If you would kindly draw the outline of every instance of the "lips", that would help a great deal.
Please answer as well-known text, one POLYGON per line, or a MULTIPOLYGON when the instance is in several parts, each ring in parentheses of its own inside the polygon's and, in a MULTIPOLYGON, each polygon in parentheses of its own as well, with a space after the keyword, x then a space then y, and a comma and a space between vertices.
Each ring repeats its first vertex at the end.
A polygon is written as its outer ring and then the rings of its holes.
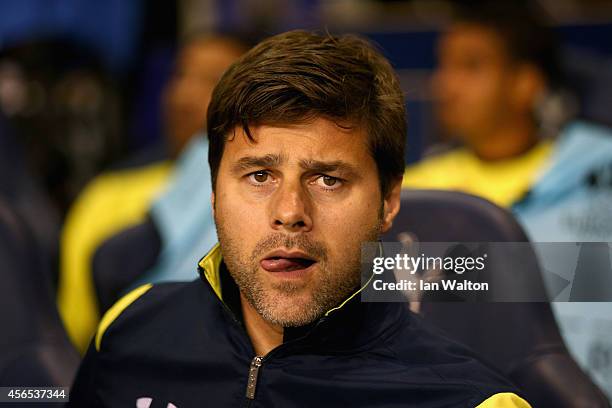
POLYGON ((276 251, 269 254, 259 262, 261 266, 266 271, 275 273, 284 272, 291 272, 305 270, 317 262, 316 260, 304 253, 299 252, 276 251))
POLYGON ((265 259, 261 261, 261 266, 266 270, 270 272, 289 272, 307 268, 315 262, 313 261, 301 258, 271 258, 269 259, 265 259))

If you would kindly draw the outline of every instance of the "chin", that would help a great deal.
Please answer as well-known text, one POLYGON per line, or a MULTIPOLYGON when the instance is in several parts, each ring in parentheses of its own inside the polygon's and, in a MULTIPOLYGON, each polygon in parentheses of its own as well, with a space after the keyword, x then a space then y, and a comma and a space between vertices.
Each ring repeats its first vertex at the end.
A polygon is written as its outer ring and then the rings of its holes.
POLYGON ((301 296, 288 298, 285 295, 283 299, 278 296, 273 296, 274 304, 269 307, 262 314, 266 320, 284 327, 297 327, 305 325, 317 319, 320 315, 316 311, 317 307, 312 304, 312 299, 310 296, 307 298, 301 296))

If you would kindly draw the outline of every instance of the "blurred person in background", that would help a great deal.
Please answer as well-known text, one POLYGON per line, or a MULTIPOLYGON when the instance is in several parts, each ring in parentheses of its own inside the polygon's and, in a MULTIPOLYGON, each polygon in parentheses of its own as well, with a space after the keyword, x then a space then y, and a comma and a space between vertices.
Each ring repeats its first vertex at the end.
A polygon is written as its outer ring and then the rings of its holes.
POLYGON ((73 199, 88 179, 101 169, 118 149, 117 130, 119 126, 118 99, 115 85, 91 49, 65 38, 49 38, 27 41, 11 42, 4 45, 0 54, 0 119, 3 123, 1 132, 3 189, 35 234, 49 261, 52 283, 56 284, 57 274, 58 241, 61 221, 73 199))
MULTIPOLYGON (((223 73, 246 49, 244 45, 234 38, 217 35, 192 37, 179 51, 174 72, 165 90, 163 100, 163 111, 168 158, 133 167, 103 173, 87 185, 68 213, 62 233, 60 247, 60 273, 58 297, 58 306, 71 340, 83 352, 98 324, 100 312, 92 275, 92 258, 97 247, 112 235, 145 219, 154 200, 174 183, 179 168, 194 162, 194 156, 204 165, 202 158, 206 155, 207 145, 201 133, 205 126, 206 111, 214 86, 223 73)), ((211 241, 217 240, 211 220, 209 230, 203 225, 203 235, 211 236, 211 241)))
POLYGON ((3 50, 0 56, 0 110, 14 130, 23 149, 25 164, 45 189, 57 213, 63 218, 69 206, 85 183, 99 171, 119 150, 118 130, 120 126, 119 99, 116 85, 93 50, 73 40, 62 38, 49 38, 16 43, 3 50))
POLYGON ((556 50, 550 31, 545 28, 541 17, 515 4, 487 2, 481 5, 463 8, 457 19, 441 36, 438 50, 439 64, 434 73, 432 87, 438 119, 442 130, 462 146, 442 154, 430 157, 407 169, 404 180, 404 187, 450 189, 463 191, 482 196, 502 206, 508 207, 524 195, 551 154, 552 149, 551 134, 544 134, 536 113, 539 105, 557 84, 560 78, 556 50))
MULTIPOLYGON (((429 157, 406 169, 402 187, 458 190, 481 196, 513 211, 532 242, 612 241, 612 172, 612 133, 605 127, 579 121, 569 121, 560 96, 562 77, 555 42, 543 16, 530 4, 480 2, 464 11, 442 35, 439 44, 439 65, 433 77, 433 87, 439 123, 444 130, 463 146, 429 157)), ((612 324, 612 303, 584 303, 585 300, 609 300, 609 296, 598 299, 580 298, 571 290, 580 287, 580 278, 590 285, 611 287, 610 277, 593 270, 579 271, 578 263, 573 284, 559 289, 559 277, 544 274, 553 304, 565 340, 577 360, 608 393, 612 393, 612 324)))
MULTIPOLYGON (((59 215, 43 186, 35 176, 27 164, 25 148, 2 113, 0 115, 0 198, 11 205, 31 230, 40 249, 43 253, 48 269, 57 263, 57 240, 59 235, 60 223, 59 215)), ((53 283, 52 274, 48 273, 49 282, 53 283)))

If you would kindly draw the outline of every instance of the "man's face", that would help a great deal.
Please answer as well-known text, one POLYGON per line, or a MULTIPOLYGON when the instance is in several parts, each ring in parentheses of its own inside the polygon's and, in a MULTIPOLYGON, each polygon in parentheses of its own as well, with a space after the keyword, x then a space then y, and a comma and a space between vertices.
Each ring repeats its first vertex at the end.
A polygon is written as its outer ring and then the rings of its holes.
POLYGON ((192 41, 181 50, 177 58, 175 71, 166 89, 164 97, 165 125, 173 153, 178 153, 194 134, 204 129, 207 109, 214 87, 227 68, 240 56, 242 51, 238 46, 219 39, 212 38, 192 41))
POLYGON ((437 108, 440 120, 445 130, 460 137, 468 144, 479 142, 473 138, 482 137, 504 122, 505 117, 512 110, 511 99, 513 84, 514 67, 501 40, 496 33, 486 28, 468 24, 458 24, 442 36, 439 46, 439 64, 433 79, 433 93, 438 103, 437 108))
POLYGON ((241 128, 237 128, 235 136, 227 141, 219 169, 213 203, 218 234, 225 262, 242 295, 265 320, 283 327, 300 326, 311 322, 342 301, 360 285, 360 247, 362 242, 376 240, 382 231, 388 229, 399 206, 399 194, 391 194, 389 199, 382 201, 376 164, 369 153, 365 134, 359 129, 343 129, 327 119, 319 118, 304 124, 285 127, 261 126, 250 128, 256 143, 248 141, 241 128))

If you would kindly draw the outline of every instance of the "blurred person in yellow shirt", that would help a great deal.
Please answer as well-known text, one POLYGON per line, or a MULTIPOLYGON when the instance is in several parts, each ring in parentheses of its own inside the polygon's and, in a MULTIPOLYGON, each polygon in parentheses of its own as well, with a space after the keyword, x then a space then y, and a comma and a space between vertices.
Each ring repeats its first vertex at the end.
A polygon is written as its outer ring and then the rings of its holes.
POLYGON ((246 50, 245 46, 233 38, 212 35, 192 37, 179 51, 174 71, 163 95, 163 108, 166 142, 170 158, 135 167, 103 173, 87 185, 68 213, 61 237, 60 250, 60 271, 58 295, 58 306, 69 336, 78 349, 83 353, 96 328, 101 315, 92 278, 92 258, 98 246, 117 232, 143 221, 154 199, 168 187, 175 167, 175 161, 193 137, 204 129, 207 108, 214 86, 225 70, 246 50))
POLYGON ((484 197, 502 206, 508 207, 523 196, 551 154, 552 145, 536 112, 551 91, 558 84, 559 76, 555 43, 549 29, 545 28, 541 16, 529 7, 495 2, 482 4, 462 11, 457 18, 441 36, 438 49, 439 64, 433 75, 432 88, 437 116, 442 130, 462 146, 441 154, 426 158, 421 162, 406 169, 403 187, 459 190, 484 197))
MULTIPOLYGON (((480 196, 511 210, 532 242, 610 242, 612 235, 610 172, 612 168, 612 132, 607 128, 590 123, 568 119, 572 111, 563 102, 560 71, 555 42, 540 13, 528 2, 481 2, 457 18, 441 36, 438 49, 439 63, 431 81, 438 122, 441 128, 459 147, 427 158, 405 170, 403 188, 457 190, 480 196)), ((608 395, 612 395, 612 364, 608 357, 612 348, 612 303, 586 297, 577 302, 571 295, 572 284, 557 290, 554 274, 544 273, 552 307, 569 350, 579 363, 608 395)), ((589 281, 590 285, 607 287, 608 277, 596 275, 593 269, 579 273, 577 264, 575 274, 589 281)))

